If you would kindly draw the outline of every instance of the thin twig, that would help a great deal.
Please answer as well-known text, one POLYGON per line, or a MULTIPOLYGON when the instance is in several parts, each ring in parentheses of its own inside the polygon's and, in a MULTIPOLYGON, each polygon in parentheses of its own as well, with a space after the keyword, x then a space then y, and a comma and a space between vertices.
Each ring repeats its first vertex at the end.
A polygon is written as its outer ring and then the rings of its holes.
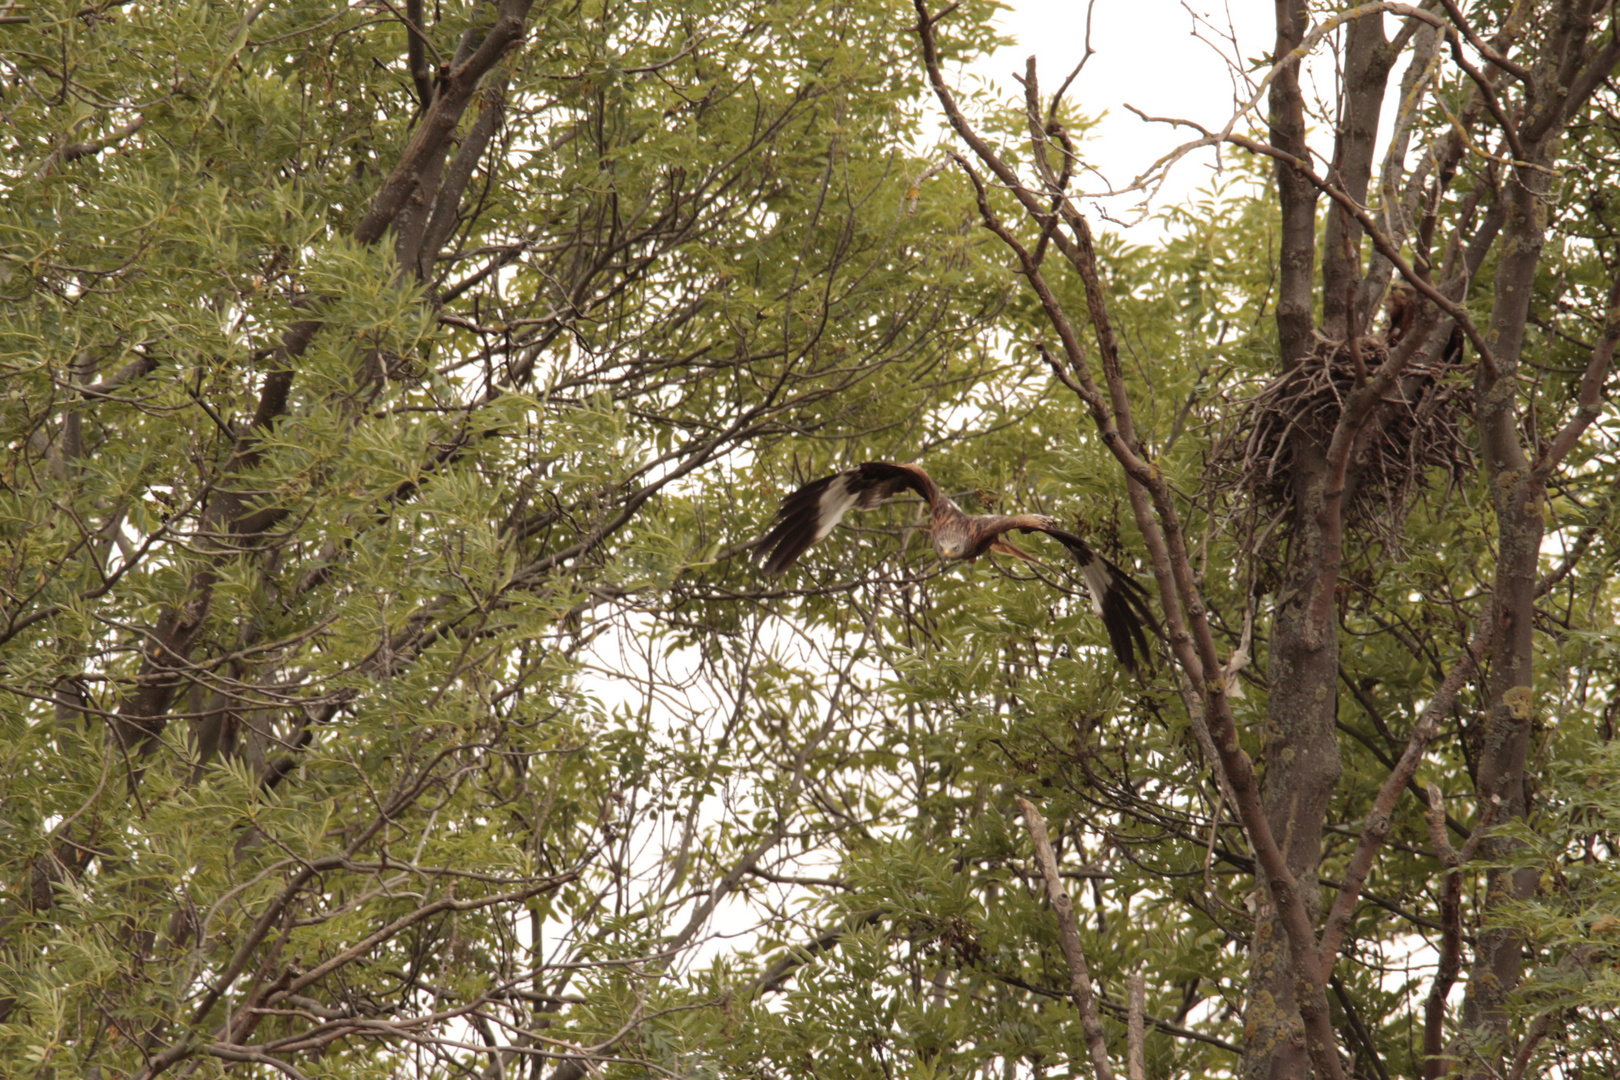
POLYGON ((1132 972, 1128 979, 1128 1041, 1127 1072, 1128 1080, 1146 1080, 1145 1055, 1145 1011, 1146 985, 1144 973, 1139 969, 1132 972))

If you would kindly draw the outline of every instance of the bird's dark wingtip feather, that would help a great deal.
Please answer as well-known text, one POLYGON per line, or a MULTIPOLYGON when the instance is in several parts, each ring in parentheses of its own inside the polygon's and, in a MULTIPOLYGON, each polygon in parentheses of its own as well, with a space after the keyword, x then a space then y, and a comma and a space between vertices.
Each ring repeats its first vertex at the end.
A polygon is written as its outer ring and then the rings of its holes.
POLYGON ((1102 598, 1102 621, 1109 637, 1112 650, 1122 667, 1133 675, 1138 672, 1137 653, 1152 667, 1152 655, 1147 644, 1145 627, 1153 622, 1141 598, 1132 593, 1129 588, 1120 586, 1121 581, 1140 591, 1140 586, 1116 570, 1115 580, 1102 598))
POLYGON ((771 576, 778 576, 790 568, 809 546, 804 524, 795 517, 780 521, 757 545, 754 557, 762 562, 762 571, 771 576))
POLYGON ((759 555, 763 560, 762 571, 771 576, 779 576, 792 566, 810 545, 807 536, 802 533, 778 528, 759 545, 759 555))
POLYGON ((806 484, 783 498, 778 510, 773 529, 756 545, 755 558, 763 561, 763 572, 771 576, 779 576, 792 566, 814 542, 820 515, 822 494, 836 478, 836 474, 806 484))
POLYGON ((1157 635, 1159 626, 1148 605, 1148 593, 1130 574, 1098 554, 1080 537, 1055 527, 1044 530, 1067 547, 1083 570, 1095 561, 1107 570, 1108 584, 1096 598, 1101 611, 1101 618, 1113 652, 1121 666, 1129 673, 1137 674, 1139 654, 1151 669, 1152 655, 1147 643, 1147 630, 1150 626, 1157 635))

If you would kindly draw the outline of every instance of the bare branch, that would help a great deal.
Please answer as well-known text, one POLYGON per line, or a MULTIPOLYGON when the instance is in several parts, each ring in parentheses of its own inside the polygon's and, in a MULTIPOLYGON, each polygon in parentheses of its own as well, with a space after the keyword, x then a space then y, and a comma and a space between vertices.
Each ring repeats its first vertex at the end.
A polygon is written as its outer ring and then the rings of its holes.
POLYGON ((1019 796, 1015 801, 1031 834, 1048 897, 1059 925, 1060 941, 1070 973, 1072 998, 1080 1014, 1096 1080, 1113 1080, 1114 1075, 1086 962, 1080 942, 1070 899, 1063 886, 1044 819, 1032 803, 1019 796))
POLYGON ((1575 447, 1590 426, 1602 412, 1604 387, 1620 337, 1620 272, 1612 280, 1606 297, 1602 331, 1583 374, 1577 396, 1575 413, 1539 455, 1535 467, 1537 476, 1544 482, 1575 447))
MULTIPOLYGON (((1322 970, 1330 971, 1376 855, 1392 827, 1394 809, 1401 792, 1411 780, 1430 743, 1439 733, 1441 721, 1448 714, 1457 695, 1479 668, 1496 628, 1494 605, 1487 605, 1464 654, 1456 660, 1415 724, 1404 751, 1381 786, 1363 826, 1361 837, 1348 863, 1322 933, 1322 970)), ((1428 811, 1432 815, 1439 812, 1439 836, 1445 837, 1444 809, 1437 790, 1431 788, 1428 811)))

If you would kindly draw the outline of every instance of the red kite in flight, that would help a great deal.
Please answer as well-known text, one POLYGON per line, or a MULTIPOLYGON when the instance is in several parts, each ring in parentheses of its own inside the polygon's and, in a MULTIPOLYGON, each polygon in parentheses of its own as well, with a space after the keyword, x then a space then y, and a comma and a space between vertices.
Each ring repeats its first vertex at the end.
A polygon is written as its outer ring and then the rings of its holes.
POLYGON ((1002 552, 1039 565, 1039 561, 1010 543, 1003 535, 1011 531, 1042 532, 1060 541, 1075 558, 1119 662, 1129 671, 1136 671, 1134 644, 1144 657, 1148 656, 1144 627, 1155 625, 1142 588, 1125 572, 1091 550, 1084 540, 1062 529, 1058 520, 1042 515, 968 515, 940 491, 930 476, 919 465, 867 462, 855 468, 808 483, 783 499, 771 531, 758 543, 758 557, 764 557, 764 571, 775 576, 789 569, 809 547, 826 537, 849 509, 870 510, 888 501, 906 488, 916 492, 929 504, 932 541, 942 560, 973 560, 988 552, 1002 552))

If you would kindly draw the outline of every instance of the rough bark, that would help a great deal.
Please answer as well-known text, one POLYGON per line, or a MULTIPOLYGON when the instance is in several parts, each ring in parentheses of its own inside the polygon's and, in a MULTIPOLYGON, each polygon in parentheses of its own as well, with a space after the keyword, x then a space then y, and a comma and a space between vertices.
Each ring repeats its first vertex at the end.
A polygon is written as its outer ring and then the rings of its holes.
MULTIPOLYGON (((1275 319, 1278 328, 1280 357, 1285 364, 1295 363, 1310 352, 1313 341, 1317 190, 1299 169, 1280 161, 1276 170, 1282 235, 1278 272, 1278 296, 1275 319)), ((1268 99, 1270 140, 1281 151, 1302 163, 1309 161, 1303 96, 1300 89, 1297 64, 1281 65, 1272 82, 1268 99)), ((1308 22, 1308 7, 1297 0, 1275 0, 1277 33, 1272 55, 1275 62, 1292 54, 1302 43, 1308 22)))
MULTIPOLYGON (((1498 372, 1494 379, 1481 372, 1476 400, 1485 473, 1497 519, 1498 559, 1493 580, 1495 631, 1485 689, 1486 711, 1478 748, 1478 794, 1482 805, 1493 804, 1499 822, 1523 821, 1530 804, 1526 773, 1533 720, 1534 611, 1545 493, 1520 442, 1516 378, 1530 291, 1542 246, 1546 174, 1526 168, 1505 195, 1513 201, 1498 278, 1491 330, 1498 372)), ((1453 1054, 1471 1076, 1486 1076, 1507 1032, 1506 997, 1520 980, 1523 943, 1519 932, 1489 924, 1479 933, 1462 1014, 1463 1035, 1453 1054)), ((1533 896, 1539 875, 1535 867, 1510 870, 1494 867, 1486 873, 1486 909, 1533 896)), ((1516 842, 1497 835, 1481 843, 1482 857, 1498 864, 1511 858, 1516 842)))
MULTIPOLYGON (((1370 187, 1379 124, 1388 78, 1395 58, 1378 19, 1357 19, 1347 26, 1340 122, 1335 137, 1335 154, 1328 178, 1357 203, 1365 204, 1370 187)), ((1361 277, 1360 249, 1364 236, 1359 226, 1342 207, 1337 207, 1326 216, 1322 271, 1323 334, 1336 339, 1365 334, 1368 311, 1363 307, 1352 321, 1361 277)))
MULTIPOLYGON (((1271 832, 1280 842, 1313 926, 1320 918, 1320 893, 1316 883, 1323 823, 1342 770, 1336 733, 1338 649, 1333 596, 1343 539, 1337 519, 1343 502, 1329 497, 1334 478, 1327 445, 1300 431, 1291 450, 1294 467, 1288 524, 1286 569, 1271 627, 1268 677, 1270 695, 1262 746, 1265 763, 1262 791, 1271 832)), ((1298 1002, 1297 972, 1274 898, 1263 893, 1257 897, 1245 1019, 1245 1048, 1239 1074, 1248 1080, 1302 1080, 1310 1074, 1310 1056, 1298 1002)), ((1277 325, 1283 366, 1300 362, 1313 348, 1317 189, 1302 170, 1278 158, 1275 172, 1282 218, 1277 325)), ((1271 142, 1282 152, 1306 161, 1304 105, 1295 64, 1272 82, 1269 101, 1271 142)), ((1356 276, 1345 229, 1348 215, 1336 208, 1327 215, 1331 224, 1324 273, 1339 285, 1338 324, 1343 329, 1345 303, 1356 276)), ((1307 11, 1298 3, 1284 0, 1276 5, 1277 35, 1273 57, 1284 57, 1297 48, 1306 31, 1307 11)), ((1361 128, 1366 127, 1364 95, 1356 95, 1348 128, 1364 136, 1350 152, 1341 148, 1341 159, 1364 170, 1372 155, 1361 128)))

